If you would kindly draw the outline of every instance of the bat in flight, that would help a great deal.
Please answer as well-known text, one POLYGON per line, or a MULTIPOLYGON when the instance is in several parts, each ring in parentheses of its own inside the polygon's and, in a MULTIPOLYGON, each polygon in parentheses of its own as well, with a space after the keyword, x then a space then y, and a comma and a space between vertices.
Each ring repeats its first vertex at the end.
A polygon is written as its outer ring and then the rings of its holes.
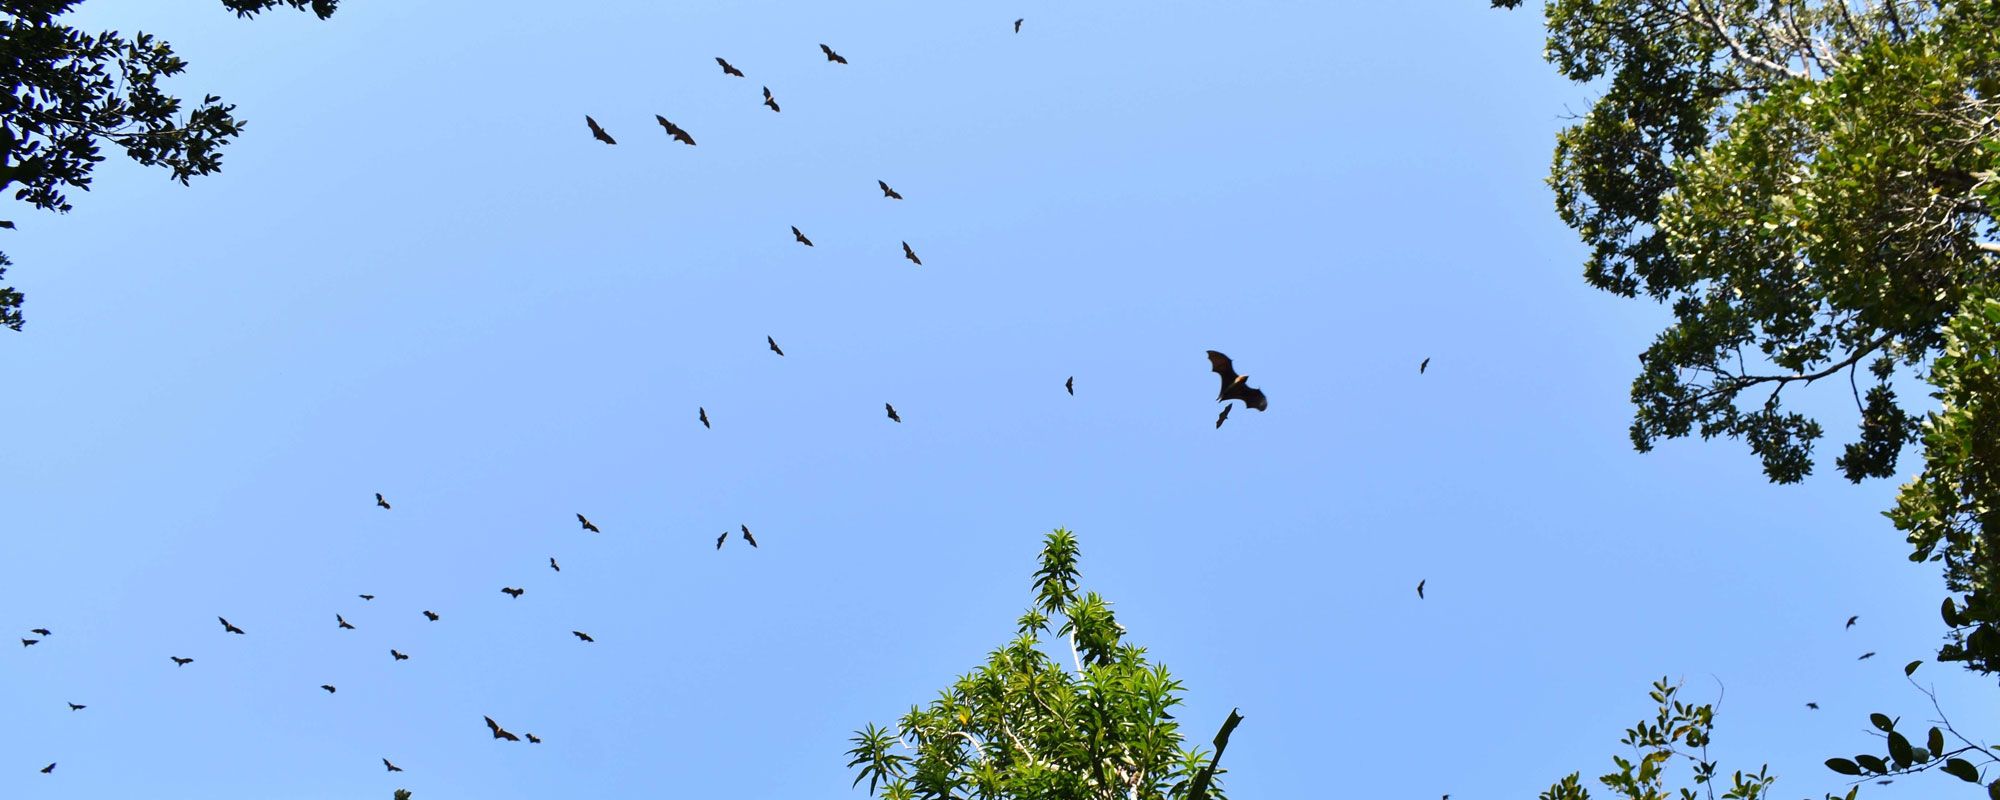
POLYGON ((1845 626, 1846 629, 1851 629, 1858 621, 1858 615, 1852 616, 1847 620, 1845 626))
POLYGON ((387 759, 385 758, 381 760, 385 766, 387 772, 400 772, 405 771, 392 763, 387 759))
POLYGON ((65 703, 71 711, 77 711, 85 709, 88 706, 72 703, 65 703))
POLYGON ((1019 33, 1025 18, 1021 18, 1014 21, 1013 25, 1015 33, 1019 33))
POLYGON ((219 622, 221 623, 227 633, 242 635, 245 633, 243 630, 231 624, 224 618, 218 617, 219 622))
POLYGON ((335 686, 328 684, 323 684, 319 686, 329 694, 333 694, 337 691, 335 686))
POLYGON ((557 572, 561 571, 559 565, 554 557, 550 557, 549 562, 552 569, 557 572))
POLYGON ((1215 428, 1219 429, 1227 419, 1234 405, 1225 405, 1215 422, 1215 428))
POLYGON ((878 185, 886 198, 898 200, 904 199, 900 193, 893 189, 884 181, 878 180, 878 185))
POLYGON ((754 549, 758 546, 754 537, 745 524, 741 527, 743 539, 750 544, 754 549))
POLYGON ((764 105, 768 106, 775 112, 780 112, 781 110, 767 86, 763 87, 764 105))
POLYGON ((408 660, 410 656, 392 648, 390 651, 392 655, 392 659, 396 661, 408 660))
POLYGON ((34 628, 29 632, 45 637, 52 635, 52 633, 49 629, 43 628, 34 628))
POLYGON ((1806 707, 1810 710, 1819 710, 1819 705, 1815 702, 1807 702, 1806 707))
POLYGON ((1073 382, 1074 384, 1074 377, 1070 376, 1066 381, 1064 385, 1067 392, 1072 396, 1074 395, 1073 382))
POLYGON ((772 337, 767 336, 767 344, 770 350, 781 357, 785 355, 781 348, 777 345, 772 337))
POLYGON ((738 77, 744 77, 744 73, 731 65, 724 58, 716 57, 715 60, 721 67, 726 75, 738 77))
POLYGON ((1237 374, 1230 358, 1218 351, 1208 350, 1207 354, 1213 371, 1220 376, 1221 386, 1217 401, 1239 400, 1247 407, 1262 411, 1267 409, 1267 400, 1264 391, 1247 386, 1248 376, 1237 374))
POLYGON ((46 774, 51 774, 56 766, 56 762, 52 762, 40 770, 41 773, 46 774))
POLYGON ((586 114, 587 124, 594 138, 609 145, 615 145, 616 141, 592 118, 586 114))
POLYGON ((729 532, 725 530, 718 536, 715 546, 717 550, 720 550, 726 541, 727 537, 729 536, 729 532))
POLYGON ((1426 357, 1420 364, 1420 375, 1425 373, 1431 360, 1431 357, 1426 357))
POLYGON ((337 623, 339 628, 345 630, 353 630, 356 628, 346 621, 342 615, 338 614, 336 616, 337 623))
POLYGON ((434 622, 439 620, 439 615, 426 609, 423 613, 428 620, 434 622))
POLYGON ((543 740, 534 734, 524 732, 524 735, 530 744, 541 744, 543 740))
POLYGON ((902 421, 892 404, 885 403, 888 418, 898 423, 902 421))
POLYGON ((846 59, 838 54, 829 47, 823 43, 818 46, 826 56, 828 61, 844 65, 848 63, 846 59))
POLYGON ((902 247, 905 257, 920 267, 922 263, 909 244, 904 240, 902 247))
POLYGON ((356 596, 365 601, 372 601, 375 596, 371 594, 360 594, 356 596))
POLYGON ((382 494, 378 492, 379 493, 375 493, 376 504, 380 507, 386 510, 391 508, 391 505, 387 502, 382 494))
POLYGON ((708 417, 705 412, 705 407, 698 407, 698 414, 699 420, 705 429, 712 428, 708 417))
POLYGON ((1873 657, 1875 654, 1875 652, 1871 651, 1863 654, 1856 660, 1866 660, 1873 657))
POLYGON ((489 716, 483 718, 492 733, 493 738, 498 739, 504 739, 508 741, 521 741, 518 736, 505 730, 489 716))
POLYGON ((194 661, 194 659, 190 658, 174 657, 170 656, 170 659, 175 663, 177 667, 182 667, 194 661))
POLYGON ((524 589, 512 587, 503 587, 502 592, 516 599, 524 593, 524 589))
POLYGON ((31 646, 39 643, 40 639, 34 639, 22 638, 21 641, 23 648, 31 646))
POLYGON ((572 634, 582 641, 587 643, 594 642, 594 638, 584 632, 578 631, 572 631, 572 634))
POLYGON ((1420 599, 1424 599, 1424 588, 1427 580, 1420 580, 1420 581, 1416 588, 1416 592, 1420 599))
POLYGON ((795 225, 790 228, 795 237, 796 241, 806 246, 810 247, 814 246, 811 240, 804 235, 795 225))
POLYGON ((582 513, 577 513, 577 518, 580 523, 582 530, 595 533, 601 533, 598 527, 591 523, 582 513))
POLYGON ((662 116, 656 114, 656 120, 674 140, 681 142, 692 147, 696 144, 691 135, 662 116))

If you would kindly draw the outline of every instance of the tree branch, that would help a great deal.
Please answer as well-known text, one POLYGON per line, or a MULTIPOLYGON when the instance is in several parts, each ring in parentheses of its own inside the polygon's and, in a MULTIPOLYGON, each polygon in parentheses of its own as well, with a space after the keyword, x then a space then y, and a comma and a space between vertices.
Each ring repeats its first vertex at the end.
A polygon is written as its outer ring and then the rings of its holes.
POLYGON ((1810 77, 1783 65, 1772 61, 1767 58, 1750 53, 1709 10, 1704 0, 1690 0, 1689 8, 1696 13, 1687 15, 1722 38, 1737 60, 1776 74, 1797 79, 1810 77))

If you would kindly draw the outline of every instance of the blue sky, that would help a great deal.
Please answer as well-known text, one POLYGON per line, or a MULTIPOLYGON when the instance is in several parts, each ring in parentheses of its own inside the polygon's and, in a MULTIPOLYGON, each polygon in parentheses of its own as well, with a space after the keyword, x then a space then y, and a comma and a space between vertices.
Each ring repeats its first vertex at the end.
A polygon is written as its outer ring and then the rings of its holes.
MULTIPOLYGON (((1849 486, 1829 466, 1805 486, 1770 487, 1738 444, 1674 442, 1641 456, 1627 442, 1629 379, 1663 312, 1590 290, 1544 181, 1554 132, 1591 99, 1540 61, 1539 17, 1479 3, 944 3, 600 2, 564 7, 349 1, 329 23, 291 12, 240 22, 212 1, 93 2, 77 24, 159 33, 193 63, 179 89, 223 94, 251 124, 217 174, 185 187, 114 159, 67 217, 15 210, 9 280, 30 295, 28 332, 0 337, 7 443, 0 465, 0 620, 55 631, 38 647, 0 652, 0 797, 208 797, 607 797, 856 797, 841 755, 850 731, 923 702, 1012 634, 1043 532, 1062 525, 1081 537, 1085 581, 1189 688, 1186 719, 1203 740, 1232 706, 1247 716, 1228 753, 1236 797, 1530 797, 1570 770, 1599 775, 1659 675, 1686 677, 1691 700, 1727 687, 1715 752, 1726 770, 1770 761, 1789 797, 1836 787, 1820 760, 1864 748, 1867 711, 1927 715, 1898 667, 1935 650, 1939 582, 1881 517, 1893 483, 1849 486), (1227 352, 1272 401, 1216 430, 1209 348, 1227 352), (480 716, 545 737, 539 747, 493 743, 480 716), (671 144, 651 120, 657 112, 691 131, 699 147, 671 144), (711 542, 746 523, 763 547, 711 542), (621 142, 591 141, 587 113, 621 142)), ((1936 665, 1918 673, 1969 708, 1986 692, 1936 665)), ((1923 792, 1915 779, 1867 795, 1923 792)))

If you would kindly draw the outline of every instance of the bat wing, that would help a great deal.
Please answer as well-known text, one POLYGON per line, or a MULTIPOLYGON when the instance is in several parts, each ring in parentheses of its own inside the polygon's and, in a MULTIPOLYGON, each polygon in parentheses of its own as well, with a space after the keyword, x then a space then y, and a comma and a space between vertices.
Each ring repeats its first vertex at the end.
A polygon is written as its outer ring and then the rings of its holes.
POLYGON ((1266 396, 1262 390, 1240 384, 1233 384, 1234 390, 1225 392, 1229 398, 1241 400, 1245 406, 1260 411, 1267 411, 1268 404, 1266 396))
POLYGON ((1233 366, 1233 361, 1227 356, 1217 351, 1211 350, 1205 352, 1211 364, 1212 371, 1220 376, 1221 384, 1225 388, 1234 382, 1238 376, 1233 366))
POLYGON ((716 549, 719 550, 726 541, 727 535, 728 535, 726 531, 719 535, 716 541, 716 549))

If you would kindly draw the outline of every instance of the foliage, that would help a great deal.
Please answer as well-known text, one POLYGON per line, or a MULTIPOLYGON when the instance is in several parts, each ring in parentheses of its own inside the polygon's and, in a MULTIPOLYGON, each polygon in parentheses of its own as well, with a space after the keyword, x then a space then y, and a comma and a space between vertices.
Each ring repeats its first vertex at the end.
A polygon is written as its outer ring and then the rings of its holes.
MULTIPOLYGON (((1673 797, 1690 800, 1698 796, 1695 789, 1682 787, 1670 794, 1667 788, 1667 768, 1679 760, 1690 764, 1692 785, 1702 788, 1708 798, 1714 798, 1718 765, 1708 757, 1716 711, 1712 705, 1693 706, 1675 699, 1679 689, 1664 678, 1655 682, 1649 695, 1659 708, 1653 721, 1642 720, 1626 731, 1621 743, 1633 749, 1636 759, 1619 756, 1612 758, 1619 771, 1602 775, 1597 781, 1617 797, 1632 800, 1666 800, 1673 797)), ((1767 766, 1752 774, 1734 771, 1722 797, 1728 800, 1757 800, 1768 797, 1776 779, 1768 774, 1767 766)), ((1581 783, 1580 773, 1571 773, 1539 796, 1541 800, 1588 800, 1590 793, 1581 783)), ((1852 800, 1857 793, 1851 790, 1845 797, 1852 800)))
MULTIPOLYGON (((1930 727, 1919 745, 1896 728, 1902 721, 1879 712, 1870 714, 1869 722, 1883 740, 1885 752, 1880 755, 1860 754, 1850 758, 1831 758, 1825 762, 1827 767, 1837 773, 1863 780, 1884 780, 1934 769, 1968 783, 1978 784, 1982 781, 1980 764, 2000 764, 2000 755, 1967 739, 1946 719, 1934 693, 1919 686, 1919 690, 1928 695, 1939 717, 1938 726, 1930 727)), ((1990 797, 2000 799, 2000 776, 1985 788, 1990 797)), ((1914 672, 1915 662, 1905 672, 1914 672)))
POLYGON ((1965 307, 1946 328, 1943 352, 1933 364, 1931 380, 1943 408, 1926 421, 1924 433, 1926 464, 1924 471, 1902 488, 1896 508, 1887 514, 1914 545, 1912 560, 1936 559, 1945 562, 1948 588, 1966 596, 1943 601, 1942 614, 1953 639, 1940 653, 1940 660, 1964 662, 1967 667, 1988 672, 2000 671, 2000 587, 2000 351, 2000 293, 1983 288, 1968 295, 1965 307))
MULTIPOLYGON (((162 89, 161 82, 187 68, 168 43, 141 32, 128 39, 117 32, 87 33, 59 22, 58 17, 74 9, 82 0, 0 0, 0 76, 11 89, 0 96, 0 190, 18 184, 13 197, 40 209, 64 213, 72 209, 66 189, 88 190, 95 165, 104 160, 99 146, 108 142, 142 165, 165 167, 178 182, 219 170, 222 147, 245 128, 233 114, 235 107, 210 94, 183 113, 183 101, 162 89)), ((223 6, 246 18, 281 5, 311 10, 323 19, 334 13, 337 0, 223 0, 223 6)), ((0 324, 20 331, 22 293, 0 286, 0 324)))
POLYGON ((986 664, 960 678, 923 709, 913 706, 891 730, 870 724, 854 734, 849 767, 857 769, 855 784, 867 781, 869 794, 891 800, 915 798, 1007 798, 1011 800, 1196 800, 1225 797, 1215 766, 1239 717, 1233 712, 1214 741, 1215 755, 1183 747, 1181 732, 1171 710, 1181 704, 1182 685, 1161 665, 1147 662, 1145 649, 1128 643, 1108 603, 1096 594, 1078 592, 1078 545, 1071 533, 1060 529, 1048 534, 1034 583, 1037 603, 1018 620, 1016 639, 991 653, 986 664), (1042 649, 1045 637, 1068 640, 1072 670, 1042 649))

